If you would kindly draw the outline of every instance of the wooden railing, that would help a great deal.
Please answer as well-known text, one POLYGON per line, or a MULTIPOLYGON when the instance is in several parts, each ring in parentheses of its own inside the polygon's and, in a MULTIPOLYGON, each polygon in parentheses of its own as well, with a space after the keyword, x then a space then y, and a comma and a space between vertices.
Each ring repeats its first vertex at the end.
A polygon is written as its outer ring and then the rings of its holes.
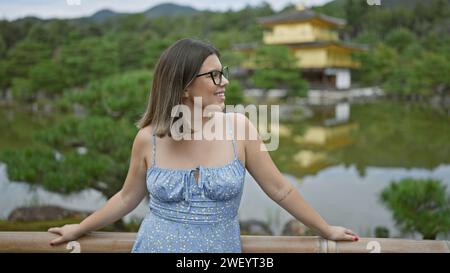
MULTIPOLYGON (((243 252, 246 253, 378 253, 403 253, 408 252, 425 253, 450 253, 450 241, 423 240, 391 239, 377 238, 360 238, 358 242, 342 241, 336 242, 313 236, 241 236, 243 252)), ((0 232, 0 252, 92 252, 125 253, 130 252, 137 233, 97 232, 92 232, 84 236, 78 240, 52 247, 48 243, 57 236, 46 232, 0 232)))

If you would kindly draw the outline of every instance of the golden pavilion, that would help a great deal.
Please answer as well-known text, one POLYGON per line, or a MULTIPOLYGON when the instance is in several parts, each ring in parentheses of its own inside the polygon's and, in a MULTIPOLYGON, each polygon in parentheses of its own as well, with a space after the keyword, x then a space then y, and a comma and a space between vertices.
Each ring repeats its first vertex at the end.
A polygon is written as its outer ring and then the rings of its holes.
MULTIPOLYGON (((360 46, 350 45, 339 40, 338 29, 345 25, 345 21, 341 19, 328 16, 304 8, 302 4, 298 4, 295 10, 285 12, 271 16, 260 18, 259 23, 263 26, 265 30, 263 34, 263 43, 267 45, 284 45, 289 47, 295 57, 298 68, 300 68, 302 75, 310 84, 311 88, 328 89, 328 88, 341 89, 348 89, 351 85, 351 70, 358 68, 359 64, 352 59, 352 53, 364 49, 360 46)), ((246 61, 242 66, 246 69, 251 70, 256 68, 252 61, 252 56, 254 56, 255 46, 239 45, 235 48, 247 55, 246 61)))

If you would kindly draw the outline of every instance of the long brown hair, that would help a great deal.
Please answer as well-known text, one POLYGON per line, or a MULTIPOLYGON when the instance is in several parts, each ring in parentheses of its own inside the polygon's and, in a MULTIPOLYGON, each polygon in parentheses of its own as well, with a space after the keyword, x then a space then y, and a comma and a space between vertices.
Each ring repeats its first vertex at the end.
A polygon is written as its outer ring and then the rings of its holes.
POLYGON ((182 103, 182 99, 183 93, 187 86, 195 77, 199 72, 204 61, 209 56, 214 54, 220 57, 220 53, 215 47, 208 43, 192 39, 181 39, 170 46, 162 53, 155 68, 150 98, 148 104, 146 111, 136 125, 140 129, 148 125, 152 125, 154 133, 160 137, 170 134, 170 128, 172 121, 171 114, 172 108, 182 103))

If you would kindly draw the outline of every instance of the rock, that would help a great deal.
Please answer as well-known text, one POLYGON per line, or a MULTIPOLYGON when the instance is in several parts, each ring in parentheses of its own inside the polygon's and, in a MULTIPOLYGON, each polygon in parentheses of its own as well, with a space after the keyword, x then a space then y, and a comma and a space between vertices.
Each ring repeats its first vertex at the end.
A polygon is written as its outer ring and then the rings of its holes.
POLYGON ((273 235, 273 233, 270 228, 267 224, 261 221, 255 220, 249 220, 245 221, 241 221, 240 224, 241 231, 243 234, 254 235, 273 235))
POLYGON ((8 217, 8 221, 37 221, 58 220, 66 218, 85 218, 93 212, 71 210, 55 206, 37 206, 35 207, 20 207, 13 210, 8 217))

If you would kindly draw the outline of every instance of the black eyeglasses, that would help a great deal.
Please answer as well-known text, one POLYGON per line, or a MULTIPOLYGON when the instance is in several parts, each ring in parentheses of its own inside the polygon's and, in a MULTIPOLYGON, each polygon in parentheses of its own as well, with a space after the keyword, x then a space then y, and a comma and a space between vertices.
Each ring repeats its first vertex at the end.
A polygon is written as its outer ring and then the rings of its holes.
POLYGON ((196 75, 196 77, 198 77, 206 75, 210 75, 215 85, 221 85, 223 77, 227 78, 228 80, 229 74, 229 70, 227 66, 224 66, 221 71, 215 70, 200 74, 196 75))

